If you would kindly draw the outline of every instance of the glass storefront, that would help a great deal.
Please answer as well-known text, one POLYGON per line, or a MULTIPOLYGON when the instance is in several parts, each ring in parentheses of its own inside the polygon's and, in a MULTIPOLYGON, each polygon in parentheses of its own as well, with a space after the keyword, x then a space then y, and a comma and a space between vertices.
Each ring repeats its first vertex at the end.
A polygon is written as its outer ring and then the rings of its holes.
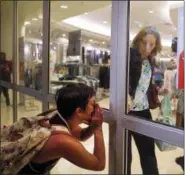
POLYGON ((111 1, 99 1, 97 2, 93 1, 82 2, 72 1, 64 3, 63 2, 51 1, 50 24, 50 44, 49 67, 49 77, 50 83, 49 92, 54 95, 58 89, 70 83, 84 83, 94 88, 97 92, 96 98, 98 102, 106 104, 105 108, 109 108, 109 98, 110 64, 110 54, 111 20, 111 1), (101 19, 95 20, 102 12, 107 14, 101 19), (83 7, 75 11, 77 5, 83 7))
MULTIPOLYGON (((73 174, 125 174, 130 175, 130 173, 139 174, 146 172, 157 172, 154 174, 182 174, 183 172, 180 161, 182 161, 184 152, 183 146, 184 126, 184 54, 184 15, 184 6, 182 1, 93 1, 0 1, 0 90, 0 112, 1 126, 10 124, 23 117, 29 117, 37 115, 45 110, 55 108, 55 95, 58 89, 70 83, 83 83, 96 89, 96 101, 103 108, 105 121, 103 125, 104 138, 106 150, 106 168, 100 172, 94 172, 82 169, 62 159, 51 171, 51 174, 64 174, 68 173, 73 174), (159 146, 168 145, 163 149, 159 146), (48 46, 47 50, 44 46, 48 46)), ((89 152, 93 152, 93 137, 83 144, 89 152)), ((85 123, 81 127, 86 127, 85 123)))
POLYGON ((42 29, 43 25, 42 18, 43 13, 42 10, 42 1, 36 1, 32 2, 26 1, 18 1, 17 6, 17 59, 18 65, 17 63, 18 68, 17 83, 26 87, 34 89, 38 91, 42 89, 42 79, 41 81, 42 73, 42 34, 42 29))
POLYGON ((129 95, 128 106, 131 114, 142 117, 142 118, 162 123, 183 129, 183 115, 184 107, 183 103, 184 99, 184 87, 180 87, 182 79, 179 79, 180 75, 179 67, 182 64, 179 60, 179 56, 182 52, 184 47, 181 36, 183 36, 183 26, 184 15, 177 12, 184 8, 179 9, 174 7, 172 1, 160 2, 157 1, 153 2, 146 2, 145 4, 141 2, 130 2, 130 50, 129 67, 130 71, 128 72, 129 86, 129 95), (141 111, 145 110, 150 108, 151 116, 142 114, 141 111), (146 11, 147 16, 143 14, 136 16, 138 11, 146 11), (160 6, 164 6, 168 7, 165 12, 161 10, 160 6), (150 73, 150 68, 147 70, 148 65, 154 70, 150 73), (170 23, 165 22, 169 18, 172 18, 170 23), (142 95, 147 93, 147 96, 142 95), (145 60, 140 62, 141 59, 145 60), (146 64, 150 62, 150 65, 146 64), (162 15, 164 13, 167 15, 162 15))

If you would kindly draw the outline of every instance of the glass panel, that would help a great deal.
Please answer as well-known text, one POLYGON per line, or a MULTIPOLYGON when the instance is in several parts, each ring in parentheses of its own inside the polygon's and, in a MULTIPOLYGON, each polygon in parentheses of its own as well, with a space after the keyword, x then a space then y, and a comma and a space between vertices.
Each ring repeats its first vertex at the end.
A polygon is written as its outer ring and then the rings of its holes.
POLYGON ((183 41, 184 31, 184 23, 183 25, 184 17, 183 13, 184 7, 183 2, 177 1, 178 2, 172 1, 131 1, 130 24, 130 54, 129 63, 130 69, 128 74, 129 80, 129 89, 128 108, 127 112, 130 111, 130 114, 138 116, 148 120, 156 121, 165 124, 178 127, 183 129, 184 111, 184 55, 183 51, 184 45, 183 41), (151 114, 148 112, 150 107, 151 114))
POLYGON ((0 20, 1 24, 0 33, 1 31, 0 37, 1 35, 0 40, 1 44, 0 45, 1 46, 0 51, 0 80, 2 80, 8 82, 12 82, 12 62, 13 46, 12 41, 13 43, 13 1, 2 1, 1 4, 1 10, 0 8, 1 15, 0 20))
POLYGON ((23 117, 30 117, 35 116, 42 112, 42 103, 38 100, 35 98, 31 96, 26 95, 18 92, 17 95, 17 111, 18 115, 17 116, 18 120, 23 117))
POLYGON ((1 116, 0 114, 1 118, 0 117, 1 128, 4 125, 9 125, 13 123, 13 106, 12 108, 13 100, 13 91, 3 87, 0 87, 2 90, 0 94, 0 98, 1 104, 0 103, 1 111, 1 116), (10 105, 8 107, 7 102, 7 98, 9 98, 10 105))
POLYGON ((131 169, 131 173, 134 174, 143 174, 141 173, 148 175, 148 174, 152 175, 163 174, 183 174, 183 170, 182 167, 184 167, 184 157, 182 157, 184 154, 184 149, 175 146, 170 144, 165 143, 161 141, 157 141, 149 137, 133 132, 131 133, 129 130, 128 159, 128 170, 131 169), (131 160, 129 155, 133 156, 131 160))
POLYGON ((50 34, 50 85, 50 93, 55 94, 57 89, 67 84, 71 83, 75 83, 79 82, 84 83, 96 89, 97 93, 97 101, 101 102, 102 107, 109 108, 109 91, 110 69, 110 60, 111 56, 110 49, 111 21, 111 1, 51 1, 51 19, 50 23, 51 27, 50 34))
POLYGON ((41 80, 42 74, 42 29, 43 23, 42 19, 43 11, 42 13, 43 2, 41 1, 18 1, 17 3, 18 7, 17 12, 18 12, 17 17, 18 15, 17 28, 17 37, 18 35, 17 42, 18 42, 17 47, 18 69, 19 70, 17 75, 18 79, 18 84, 23 85, 29 88, 32 88, 36 90, 41 90, 42 88, 41 80))
MULTIPOLYGON (((104 138, 106 153, 106 166, 104 170, 100 172, 101 171, 91 171, 80 168, 76 166, 64 159, 60 159, 56 166, 51 170, 51 174, 69 174, 70 171, 70 174, 108 174, 109 156, 109 125, 106 123, 104 123, 103 126, 103 130, 104 138)), ((90 139, 82 143, 87 150, 91 153, 93 153, 94 147, 94 137, 91 137, 90 139)), ((85 123, 84 125, 83 123, 82 127, 86 127, 85 123)))

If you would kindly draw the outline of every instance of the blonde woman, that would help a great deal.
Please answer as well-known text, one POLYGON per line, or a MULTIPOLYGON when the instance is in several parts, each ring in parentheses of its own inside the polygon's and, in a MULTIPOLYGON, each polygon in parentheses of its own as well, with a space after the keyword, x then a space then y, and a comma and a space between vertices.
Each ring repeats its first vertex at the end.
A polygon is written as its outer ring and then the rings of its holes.
MULTIPOLYGON (((157 100, 157 93, 151 94, 154 92, 152 88, 153 86, 152 78, 153 76, 155 60, 154 58, 161 50, 161 40, 160 35, 156 28, 152 26, 148 26, 139 31, 133 40, 130 51, 130 60, 129 83, 129 93, 132 104, 130 106, 130 110, 129 114, 149 120, 152 120, 151 111, 150 113, 150 108, 154 108, 158 107, 157 100)), ((154 144, 154 139, 145 136, 138 133, 130 132, 129 135, 129 140, 128 163, 128 168, 127 170, 128 174, 131 174, 131 161, 132 157, 131 150, 132 146, 131 145, 131 134, 134 139, 139 152, 141 165, 143 173, 143 175, 157 175, 159 174, 158 170, 154 144)))

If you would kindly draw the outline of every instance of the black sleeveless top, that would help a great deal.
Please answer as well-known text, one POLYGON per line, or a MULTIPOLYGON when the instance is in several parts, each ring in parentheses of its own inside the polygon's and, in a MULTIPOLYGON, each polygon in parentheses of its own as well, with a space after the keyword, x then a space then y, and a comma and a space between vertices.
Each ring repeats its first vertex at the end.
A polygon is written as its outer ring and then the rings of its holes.
POLYGON ((40 164, 31 162, 21 169, 19 173, 17 174, 20 175, 26 175, 30 174, 28 175, 41 174, 39 175, 43 174, 41 175, 45 174, 49 174, 49 171, 55 166, 59 159, 55 159, 55 160, 50 161, 40 164))

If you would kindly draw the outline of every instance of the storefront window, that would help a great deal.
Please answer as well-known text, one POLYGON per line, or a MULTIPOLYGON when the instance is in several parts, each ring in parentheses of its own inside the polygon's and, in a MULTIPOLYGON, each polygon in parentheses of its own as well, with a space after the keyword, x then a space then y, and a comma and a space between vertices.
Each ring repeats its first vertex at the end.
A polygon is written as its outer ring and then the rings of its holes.
POLYGON ((184 17, 183 12, 184 6, 182 1, 152 1, 154 2, 131 1, 130 4, 131 8, 130 15, 130 52, 129 63, 130 69, 128 74, 129 78, 129 89, 128 108, 129 114, 142 118, 181 128, 183 128, 184 112, 184 67, 183 69, 184 61, 183 51, 184 45, 183 41, 184 31, 184 23, 183 25, 184 17))
POLYGON ((111 23, 111 1, 65 1, 65 3, 61 1, 51 1, 50 42, 50 65, 49 69, 50 75, 50 83, 49 90, 51 94, 55 94, 57 90, 67 84, 72 83, 83 83, 88 85, 92 87, 96 90, 97 94, 96 98, 100 105, 106 108, 109 108, 110 62, 111 58, 110 47, 111 23))
POLYGON ((43 11, 42 13, 43 2, 41 1, 18 1, 17 18, 18 18, 17 23, 17 43, 18 41, 17 47, 18 69, 17 75, 18 79, 18 84, 25 86, 25 87, 32 88, 36 90, 41 90, 42 88, 41 77, 42 79, 42 49, 43 51, 42 44, 42 28, 43 24, 42 19, 43 11))

